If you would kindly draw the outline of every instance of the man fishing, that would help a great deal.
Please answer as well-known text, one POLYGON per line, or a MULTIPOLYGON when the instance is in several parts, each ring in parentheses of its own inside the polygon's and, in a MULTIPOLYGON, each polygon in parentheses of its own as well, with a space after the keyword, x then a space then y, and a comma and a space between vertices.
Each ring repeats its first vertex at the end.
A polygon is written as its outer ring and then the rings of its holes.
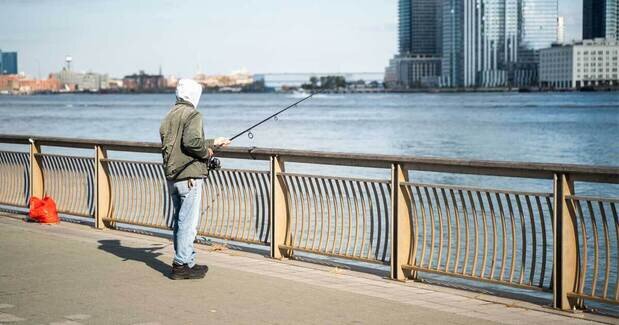
POLYGON ((204 135, 202 114, 196 109, 202 92, 202 86, 193 80, 189 79, 181 79, 178 83, 176 91, 176 103, 161 123, 160 132, 164 170, 174 207, 172 223, 173 229, 173 240, 175 253, 172 266, 171 279, 196 279, 203 278, 208 270, 207 265, 199 265, 195 263, 195 252, 193 244, 196 236, 200 213, 203 179, 208 176, 208 161, 213 155, 213 148, 225 147, 230 143, 229 139, 221 137, 207 140, 204 135))

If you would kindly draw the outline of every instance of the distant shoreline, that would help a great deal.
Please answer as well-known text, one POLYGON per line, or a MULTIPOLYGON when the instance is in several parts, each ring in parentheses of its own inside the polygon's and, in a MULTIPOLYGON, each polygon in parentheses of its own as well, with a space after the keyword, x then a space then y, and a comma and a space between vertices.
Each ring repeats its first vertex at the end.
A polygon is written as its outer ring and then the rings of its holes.
MULTIPOLYGON (((595 92, 614 92, 619 91, 619 87, 613 88, 591 88, 569 89, 544 89, 532 87, 533 88, 430 88, 408 89, 377 89, 373 88, 359 89, 326 90, 322 90, 322 94, 396 94, 419 93, 516 93, 552 93, 595 92)), ((0 93, 0 96, 23 96, 46 95, 127 95, 150 94, 173 94, 175 89, 165 89, 154 91, 112 91, 108 90, 102 91, 53 92, 41 92, 20 94, 18 93, 0 93)), ((241 91, 237 92, 231 91, 219 91, 205 90, 203 94, 272 94, 276 93, 281 94, 296 94, 292 91, 241 91)))

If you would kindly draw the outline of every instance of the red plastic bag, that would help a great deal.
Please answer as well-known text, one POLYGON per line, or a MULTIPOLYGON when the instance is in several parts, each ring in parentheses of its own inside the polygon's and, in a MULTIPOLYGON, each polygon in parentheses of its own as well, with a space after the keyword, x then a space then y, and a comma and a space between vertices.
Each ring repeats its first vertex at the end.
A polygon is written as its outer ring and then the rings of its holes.
POLYGON ((29 217, 30 215, 30 220, 41 223, 48 224, 52 224, 59 223, 59 219, 56 205, 53 199, 49 196, 45 196, 42 200, 36 197, 31 197, 29 207, 30 205, 29 217))

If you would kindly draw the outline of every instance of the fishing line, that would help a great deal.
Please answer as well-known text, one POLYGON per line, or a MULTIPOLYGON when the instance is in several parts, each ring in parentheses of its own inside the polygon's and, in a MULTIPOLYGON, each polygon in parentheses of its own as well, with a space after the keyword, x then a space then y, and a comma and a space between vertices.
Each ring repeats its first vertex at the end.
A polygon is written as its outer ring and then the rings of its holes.
POLYGON ((246 129, 241 132, 230 138, 230 142, 237 138, 246 133, 247 133, 249 138, 253 140, 254 134, 250 131, 271 119, 278 120, 278 115, 284 112, 289 109, 296 107, 297 105, 319 93, 323 90, 319 90, 314 92, 298 101, 275 113, 246 129))
MULTIPOLYGON (((277 121, 279 120, 278 115, 290 109, 295 107, 299 104, 317 94, 322 92, 322 90, 317 90, 319 91, 314 92, 298 101, 275 113, 230 138, 230 142, 237 138, 246 133, 249 139, 253 139, 254 135, 251 131, 255 128, 266 122, 271 119, 277 121)), ((220 160, 214 157, 216 153, 214 152, 212 156, 208 159, 207 165, 209 170, 217 170, 221 168, 220 160)), ((213 203, 219 198, 221 193, 218 192, 217 196, 213 198, 208 206, 207 211, 213 203)), ((215 149, 221 148, 222 146, 215 146, 215 149)), ((251 156, 251 151, 255 148, 251 148, 249 152, 251 156)))
MULTIPOLYGON (((229 141, 232 142, 232 141, 246 133, 250 140, 254 138, 255 136, 252 130, 273 118, 275 121, 279 121, 278 115, 292 108, 297 107, 301 103, 311 98, 315 95, 320 93, 324 90, 318 90, 292 104, 269 116, 257 123, 244 130, 230 138, 229 141)), ((220 168, 220 164, 219 160, 214 158, 215 154, 214 152, 208 163, 209 169, 216 169, 220 168), (211 163, 212 165, 213 168, 211 168, 211 163)), ((214 147, 215 151, 223 146, 219 145, 214 147)))

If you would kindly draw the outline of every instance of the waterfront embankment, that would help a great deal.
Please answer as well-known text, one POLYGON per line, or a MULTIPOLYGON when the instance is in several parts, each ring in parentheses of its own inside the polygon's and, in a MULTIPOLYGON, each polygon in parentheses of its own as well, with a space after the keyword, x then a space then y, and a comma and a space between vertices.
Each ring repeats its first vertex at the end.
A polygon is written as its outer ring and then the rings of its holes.
POLYGON ((172 254, 171 243, 168 239, 114 231, 98 231, 83 225, 64 223, 50 227, 27 223, 1 214, 0 222, 0 259, 7 261, 0 270, 0 322, 78 324, 188 324, 211 323, 256 324, 343 324, 406 324, 499 324, 503 323, 552 324, 595 324, 599 322, 612 323, 612 318, 580 313, 576 314, 557 312, 525 302, 412 282, 396 283, 374 275, 295 261, 282 262, 266 259, 260 255, 231 250, 222 246, 198 246, 198 260, 211 266, 208 275, 204 280, 181 282, 169 280, 166 276, 172 254))

